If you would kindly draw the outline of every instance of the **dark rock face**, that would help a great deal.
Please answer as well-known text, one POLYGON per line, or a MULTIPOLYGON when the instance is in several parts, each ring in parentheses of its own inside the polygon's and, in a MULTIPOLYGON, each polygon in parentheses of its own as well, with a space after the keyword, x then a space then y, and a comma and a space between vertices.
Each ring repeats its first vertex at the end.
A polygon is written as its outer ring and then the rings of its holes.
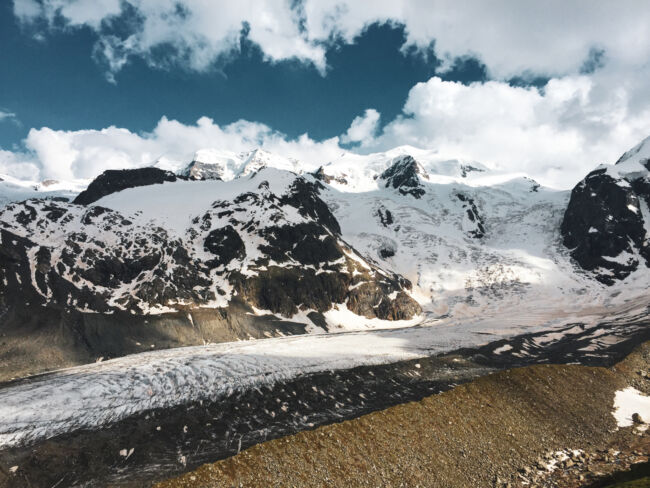
POLYGON ((395 251, 393 248, 387 247, 383 247, 379 249, 379 255, 382 259, 386 259, 395 255, 395 251))
POLYGON ((630 180, 611 176, 604 167, 593 171, 572 190, 571 197, 561 227, 564 245, 571 250, 571 255, 583 269, 594 272, 596 279, 608 285, 613 284, 616 279, 623 279, 640 266, 640 258, 650 267, 650 248, 647 241, 644 221, 639 198, 644 199, 646 203, 650 201, 650 186, 645 178, 630 180))
POLYGON ((204 163, 199 161, 192 161, 188 166, 179 173, 182 176, 190 180, 223 180, 223 171, 221 167, 215 164, 204 163))
POLYGON ((379 217, 381 224, 385 227, 387 227, 393 224, 394 222, 393 216, 390 210, 381 207, 377 209, 377 216, 379 217))
POLYGON ((464 194, 459 193, 455 196, 461 201, 466 212, 466 216, 470 224, 471 229, 468 232, 468 236, 479 239, 483 237, 486 232, 484 219, 479 210, 473 198, 464 194))
POLYGON ((425 170, 410 156, 404 156, 396 161, 380 175, 380 179, 384 180, 386 189, 390 187, 398 190, 402 195, 410 195, 416 198, 419 198, 426 193, 420 182, 419 176, 427 177, 425 170))
POLYGON ((152 167, 145 168, 118 170, 107 170, 92 181, 86 190, 81 193, 74 199, 73 203, 84 205, 89 205, 107 195, 118 192, 125 189, 137 187, 176 181, 177 178, 175 174, 171 172, 152 167))
POLYGON ((354 250, 341 240, 338 221, 320 197, 321 183, 297 177, 290 186, 288 192, 280 196, 270 193, 268 181, 261 181, 257 192, 242 193, 232 201, 214 202, 212 211, 201 219, 204 223, 214 221, 216 217, 225 218, 232 229, 238 229, 240 234, 253 232, 265 242, 257 247, 263 254, 253 262, 253 276, 238 269, 224 271, 239 296, 259 309, 290 316, 301 310, 327 311, 336 303, 356 301, 365 304, 352 310, 369 318, 389 319, 400 314, 390 308, 404 308, 404 315, 419 313, 420 309, 415 300, 407 305, 403 299, 396 306, 388 296, 412 285, 396 275, 381 276, 373 266, 365 266, 351 258, 354 250), (283 215, 288 207, 294 208, 305 221, 298 223, 287 223, 283 215), (250 218, 250 213, 243 210, 262 208, 269 212, 264 221, 259 218, 250 218), (362 284, 374 290, 375 295, 368 294, 355 298, 355 285, 362 284))
POLYGON ((9 205, 0 212, 0 227, 2 234, 0 245, 0 281, 5 280, 9 285, 0 291, 0 295, 11 296, 19 303, 24 296, 30 296, 30 302, 63 309, 82 309, 101 313, 122 310, 137 314, 169 300, 187 300, 197 304, 215 299, 206 272, 206 264, 189 256, 182 240, 171 236, 163 228, 138 226, 113 210, 96 206, 88 208, 72 204, 42 200, 32 200, 9 205), (61 232, 60 245, 50 244, 48 236, 61 232), (35 259, 26 254, 36 248, 35 259), (33 269, 34 281, 30 278, 33 269))
POLYGON ((205 250, 217 256, 212 262, 216 266, 226 265, 235 259, 243 259, 245 256, 245 246, 239 235, 232 226, 229 225, 220 229, 216 229, 210 232, 204 242, 205 250))

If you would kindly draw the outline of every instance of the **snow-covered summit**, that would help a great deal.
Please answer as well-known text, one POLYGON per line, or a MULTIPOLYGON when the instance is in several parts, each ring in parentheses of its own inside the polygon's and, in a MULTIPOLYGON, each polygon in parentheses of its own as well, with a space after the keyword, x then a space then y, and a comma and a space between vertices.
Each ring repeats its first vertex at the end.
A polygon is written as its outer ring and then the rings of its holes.
POLYGON ((29 198, 50 198, 54 197, 73 198, 88 184, 88 181, 77 181, 71 182, 48 179, 41 181, 37 181, 21 180, 8 175, 0 174, 0 208, 12 201, 18 201, 25 200, 29 198))
POLYGON ((650 137, 648 137, 635 146, 631 149, 627 151, 617 160, 615 164, 623 166, 627 164, 640 163, 645 165, 650 159, 650 137))
POLYGON ((302 170, 298 161, 272 154, 259 148, 244 152, 237 153, 229 151, 210 148, 206 148, 197 151, 189 165, 181 170, 179 174, 194 180, 211 179, 218 179, 229 181, 241 176, 247 176, 258 171, 263 168, 269 167, 301 173, 302 170))

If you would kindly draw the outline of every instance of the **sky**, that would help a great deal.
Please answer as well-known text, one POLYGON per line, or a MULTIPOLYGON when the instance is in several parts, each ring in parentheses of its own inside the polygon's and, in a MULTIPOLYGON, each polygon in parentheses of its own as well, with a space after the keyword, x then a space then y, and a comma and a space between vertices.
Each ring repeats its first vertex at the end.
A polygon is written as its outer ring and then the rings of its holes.
POLYGON ((163 158, 179 166, 189 163, 195 150, 209 148, 242 151, 257 147, 319 165, 349 151, 366 154, 405 145, 437 150, 444 157, 474 160, 501 170, 523 171, 547 186, 568 189, 596 165, 612 161, 650 134, 650 4, 641 0, 509 1, 327 0, 6 0, 0 4, 0 174, 34 180, 49 178, 68 180, 92 178, 105 169, 150 165, 163 158))

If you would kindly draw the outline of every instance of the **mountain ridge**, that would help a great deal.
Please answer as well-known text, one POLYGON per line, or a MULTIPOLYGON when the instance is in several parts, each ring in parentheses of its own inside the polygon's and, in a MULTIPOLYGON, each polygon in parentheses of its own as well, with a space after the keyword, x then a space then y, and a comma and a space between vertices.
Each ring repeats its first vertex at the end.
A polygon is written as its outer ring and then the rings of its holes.
MULTIPOLYGON (((71 331, 73 346, 67 338, 63 349, 112 357, 134 349, 121 345, 102 351, 88 345, 93 313, 105 317, 92 329, 95 336, 112 336, 110 315, 128 315, 136 343, 144 344, 148 320, 168 325, 155 329, 156 342, 169 347, 206 341, 299 333, 416 325, 461 325, 478 320, 517 325, 563 321, 598 310, 597 315, 632 300, 644 300, 650 262, 645 258, 649 232, 648 173, 643 163, 647 149, 643 143, 613 166, 599 167, 570 192, 548 189, 521 175, 499 173, 474 162, 444 159, 434 152, 400 148, 373 156, 346 155, 315 168, 258 150, 222 158, 224 152, 196 157, 185 170, 175 174, 158 168, 105 172, 71 203, 64 197, 26 200, 0 207, 0 311, 8 320, 11 337, 21 335, 19 321, 32 312, 38 334, 46 334, 49 311, 71 331), (637 257, 633 266, 622 258, 629 254, 637 257), (201 174, 190 172, 202 158, 201 174), (186 331, 197 326, 204 337, 186 331), (521 311, 517 318, 508 313, 513 307, 521 311)), ((1 357, 10 363, 17 353, 10 339, 1 357)))

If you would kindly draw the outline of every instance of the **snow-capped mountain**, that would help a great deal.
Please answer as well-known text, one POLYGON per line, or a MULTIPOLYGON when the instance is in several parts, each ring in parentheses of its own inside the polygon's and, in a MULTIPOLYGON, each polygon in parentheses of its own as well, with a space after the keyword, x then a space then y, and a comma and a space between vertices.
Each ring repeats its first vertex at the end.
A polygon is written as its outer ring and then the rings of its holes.
POLYGON ((42 198, 61 197, 72 198, 80 192, 89 183, 84 181, 69 182, 65 182, 49 179, 38 182, 21 180, 15 178, 4 174, 0 174, 0 208, 9 203, 15 201, 20 201, 32 198, 42 198))
POLYGON ((592 271, 598 280, 610 285, 641 268, 646 272, 650 262, 650 137, 626 153, 613 165, 602 165, 591 172, 573 189, 562 227, 565 246, 570 247, 572 257, 585 269, 592 271))
POLYGON ((301 166, 298 161, 271 154, 259 148, 251 151, 240 153, 210 149, 204 149, 196 152, 191 163, 179 172, 180 176, 193 180, 200 180, 213 179, 229 181, 237 177, 247 176, 266 167, 270 167, 301 173, 301 166))
MULTIPOLYGON (((570 192, 547 189, 521 174, 499 173, 473 161, 457 160, 409 147, 364 156, 345 153, 339 158, 315 167, 258 150, 239 154, 214 150, 198 151, 190 164, 176 173, 156 168, 106 171, 70 202, 63 198, 37 198, 8 204, 0 210, 0 310, 10 336, 19 337, 27 326, 40 341, 51 340, 55 324, 63 333, 53 339, 59 358, 47 366, 64 365, 71 354, 81 363, 94 356, 112 356, 144 350, 154 339, 158 347, 307 332, 425 324, 451 325, 489 319, 500 326, 566 322, 579 315, 583 322, 633 300, 646 300, 649 269, 648 160, 650 145, 646 140, 615 164, 597 168, 570 192)), ((9 357, 15 344, 8 340, 0 358, 9 357)), ((34 347, 20 343, 24 351, 34 347)))

